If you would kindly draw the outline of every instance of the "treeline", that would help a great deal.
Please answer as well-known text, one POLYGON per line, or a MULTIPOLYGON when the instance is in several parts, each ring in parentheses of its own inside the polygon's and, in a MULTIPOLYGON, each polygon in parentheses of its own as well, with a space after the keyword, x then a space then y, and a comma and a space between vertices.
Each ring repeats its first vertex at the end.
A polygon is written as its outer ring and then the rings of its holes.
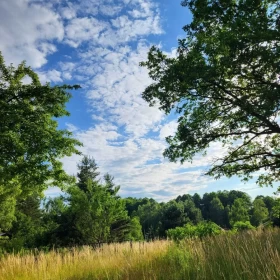
POLYGON ((201 197, 197 192, 193 195, 185 194, 176 198, 166 203, 159 203, 152 199, 145 198, 141 199, 131 198, 126 198, 126 207, 130 217, 135 217, 139 218, 144 236, 148 238, 166 237, 167 231, 171 229, 189 224, 196 225, 201 224, 201 222, 210 221, 216 224, 223 229, 231 229, 237 226, 250 228, 262 225, 280 226, 280 200, 269 196, 258 196, 252 201, 249 195, 244 192, 235 190, 229 191, 222 191, 206 193, 201 197))
POLYGON ((98 246, 103 243, 117 242, 161 238, 166 238, 168 230, 187 225, 200 225, 204 220, 213 222, 222 228, 229 229, 234 227, 236 223, 242 222, 256 227, 264 223, 278 226, 280 222, 280 200, 267 196, 258 196, 252 201, 246 193, 234 190, 205 193, 202 197, 197 193, 193 195, 186 194, 166 203, 160 203, 150 198, 121 198, 118 194, 120 186, 115 185, 113 177, 107 174, 100 178, 98 167, 92 158, 85 156, 78 167, 77 181, 70 184, 65 190, 64 194, 58 197, 42 199, 40 195, 33 194, 24 199, 17 201, 14 221, 9 229, 3 232, 0 240, 2 251, 18 251, 22 249, 64 247, 87 245, 98 246))

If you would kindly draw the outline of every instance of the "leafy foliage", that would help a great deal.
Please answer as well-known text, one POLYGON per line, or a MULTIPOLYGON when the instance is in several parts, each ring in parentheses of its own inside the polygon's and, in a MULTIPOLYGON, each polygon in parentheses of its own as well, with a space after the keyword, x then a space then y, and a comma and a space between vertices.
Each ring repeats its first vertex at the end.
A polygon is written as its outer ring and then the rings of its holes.
POLYGON ((74 153, 79 153, 75 147, 82 144, 74 139, 70 131, 58 129, 57 118, 69 115, 65 107, 71 96, 69 90, 78 89, 77 85, 71 86, 67 85, 57 86, 52 86, 49 84, 42 85, 37 75, 31 68, 26 66, 24 62, 17 66, 6 66, 3 57, 0 52, 0 117, 1 121, 0 126, 0 148, 1 152, 0 159, 0 227, 4 231, 10 228, 15 217, 13 214, 15 210, 17 197, 25 198, 35 193, 40 193, 50 185, 62 187, 72 180, 65 172, 59 159, 65 156, 69 156, 74 153), (29 77, 32 81, 26 84, 22 81, 24 77, 29 77))
POLYGON ((185 226, 181 227, 177 227, 173 229, 169 229, 167 232, 167 236, 172 239, 177 241, 180 240, 187 238, 193 238, 197 237, 201 238, 203 237, 217 235, 221 233, 222 231, 220 227, 216 224, 212 222, 202 222, 197 225, 187 224, 185 226))
POLYGON ((245 222, 241 221, 237 221, 239 222, 235 222, 233 226, 233 230, 236 231, 242 231, 255 229, 255 227, 251 225, 252 224, 248 221, 245 222))
POLYGON ((279 81, 280 65, 280 45, 279 6, 275 0, 258 1, 258 0, 231 1, 183 0, 182 5, 188 7, 194 16, 192 22, 184 27, 186 34, 186 39, 179 40, 179 45, 177 51, 177 57, 171 58, 155 47, 151 48, 148 54, 148 60, 140 64, 146 67, 154 83, 147 87, 143 94, 143 98, 151 105, 159 104, 160 108, 167 113, 175 111, 180 115, 176 134, 167 138, 169 146, 163 154, 171 160, 191 161, 196 154, 201 152, 205 153, 212 142, 221 142, 227 152, 217 160, 207 173, 216 177, 238 175, 247 181, 255 171, 264 170, 259 176, 257 181, 259 185, 270 185, 280 179, 280 128, 279 124, 280 102, 280 85, 279 81))
POLYGON ((225 226, 226 223, 225 218, 225 209, 223 205, 218 197, 216 197, 211 200, 209 209, 210 213, 209 212, 210 220, 217 224, 221 226, 225 226))
POLYGON ((248 205, 246 205, 245 201, 241 198, 237 198, 234 202, 230 210, 229 216, 230 222, 230 223, 232 226, 237 222, 246 222, 250 220, 249 215, 249 209, 248 205))
POLYGON ((268 220, 269 212, 263 200, 261 199, 255 199, 253 203, 253 209, 252 213, 251 222, 253 226, 258 226, 264 222, 268 220))

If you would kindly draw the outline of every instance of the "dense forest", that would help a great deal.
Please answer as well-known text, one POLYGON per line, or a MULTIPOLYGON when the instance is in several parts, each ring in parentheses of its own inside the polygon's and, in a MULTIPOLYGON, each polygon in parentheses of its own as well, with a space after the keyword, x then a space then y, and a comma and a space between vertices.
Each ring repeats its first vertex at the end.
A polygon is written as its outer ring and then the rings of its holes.
POLYGON ((201 197, 197 192, 193 195, 185 194, 167 202, 158 202, 150 198, 121 198, 118 194, 120 186, 115 185, 113 177, 108 174, 100 176, 96 162, 93 158, 85 156, 78 165, 77 183, 70 184, 65 190, 64 194, 58 197, 42 199, 40 195, 33 195, 23 200, 18 200, 16 204, 15 217, 9 229, 1 234, 2 251, 18 251, 22 249, 64 247, 87 245, 98 246, 103 243, 127 241, 152 240, 166 238, 168 230, 189 225, 197 225, 202 223, 211 222, 224 229, 232 229, 239 223, 244 227, 251 228, 263 225, 280 226, 280 200, 267 196, 257 196, 253 201, 246 193, 234 190, 206 193, 201 197))

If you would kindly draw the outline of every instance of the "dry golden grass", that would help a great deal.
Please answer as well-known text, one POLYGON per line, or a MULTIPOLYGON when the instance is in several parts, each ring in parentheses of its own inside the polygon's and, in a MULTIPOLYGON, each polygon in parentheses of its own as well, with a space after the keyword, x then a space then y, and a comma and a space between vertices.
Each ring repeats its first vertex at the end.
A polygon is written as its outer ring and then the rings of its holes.
POLYGON ((186 240, 177 244, 167 241, 161 241, 133 243, 132 249, 130 243, 106 245, 98 250, 94 250, 90 247, 76 248, 62 252, 39 253, 35 256, 30 254, 23 256, 10 254, 0 261, 0 280, 75 280, 106 279, 139 280, 143 279, 168 280, 280 280, 280 229, 263 231, 255 231, 233 235, 226 234, 201 240, 186 240))
MULTIPOLYGON (((152 264, 154 259, 165 254, 170 244, 168 241, 155 241, 150 243, 144 242, 134 242, 131 249, 131 243, 104 245, 102 248, 95 250, 90 247, 74 248, 63 253, 54 251, 47 253, 40 253, 36 256, 30 254, 23 256, 15 255, 11 254, 4 258, 0 263, 0 279, 3 280, 34 280, 46 280, 67 279, 71 280, 82 279, 132 279, 136 267, 138 273, 146 273, 148 269, 153 275, 153 269, 152 264)), ((157 278, 148 278, 152 280, 157 278)))

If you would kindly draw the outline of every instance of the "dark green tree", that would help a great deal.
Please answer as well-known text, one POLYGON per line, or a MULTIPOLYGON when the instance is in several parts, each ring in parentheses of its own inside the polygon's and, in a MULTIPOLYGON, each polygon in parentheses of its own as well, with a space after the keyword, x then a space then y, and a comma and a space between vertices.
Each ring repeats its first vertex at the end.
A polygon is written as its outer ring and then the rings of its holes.
POLYGON ((139 217, 140 222, 142 227, 143 233, 145 239, 152 239, 157 238, 160 236, 164 235, 164 230, 162 230, 162 205, 153 200, 149 201, 149 202, 139 206, 137 211, 133 215, 139 217))
POLYGON ((207 220, 211 219, 210 218, 210 204, 213 199, 213 198, 217 197, 217 194, 214 192, 210 192, 212 193, 205 193, 202 198, 201 203, 202 214, 204 219, 207 220))
POLYGON ((228 194, 228 205, 231 206, 233 205, 235 200, 239 198, 241 198, 244 202, 249 208, 251 205, 251 200, 250 196, 246 193, 241 191, 233 190, 231 190, 228 194))
POLYGON ((214 197, 210 203, 209 212, 209 217, 211 221, 217 224, 222 227, 225 227, 226 225, 225 217, 226 213, 224 207, 222 203, 218 197, 214 197))
POLYGON ((270 217, 271 215, 272 209, 275 204, 275 199, 273 197, 269 196, 264 196, 260 195, 255 198, 257 199, 262 199, 265 204, 267 209, 268 209, 270 217))
POLYGON ((138 198, 128 197, 123 200, 125 200, 126 208, 127 211, 129 216, 133 216, 138 209, 139 206, 142 205, 146 204, 150 202, 150 203, 154 203, 155 201, 154 199, 150 198, 138 198))
POLYGON ((280 226, 280 200, 279 198, 275 200, 275 203, 272 209, 272 213, 273 221, 274 225, 280 226))
POLYGON ((217 197, 219 198, 223 205, 225 207, 229 205, 229 191, 223 190, 225 191, 218 191, 217 193, 217 197))
POLYGON ((185 220, 186 219, 194 224, 196 224, 202 221, 203 220, 201 210, 198 208, 196 206, 193 200, 191 199, 187 199, 183 202, 184 208, 184 215, 186 216, 185 220))
POLYGON ((147 87, 143 94, 143 98, 151 105, 159 104, 160 108, 167 113, 175 112, 179 114, 177 131, 175 136, 166 137, 169 146, 163 154, 172 161, 191 161, 197 153, 205 152, 210 145, 215 142, 221 142, 227 154, 217 159, 207 173, 216 177, 237 175, 246 180, 250 179, 254 172, 264 170, 256 180, 259 185, 270 185, 280 179, 280 128, 279 124, 280 102, 280 85, 279 81, 280 65, 280 50, 279 3, 274 0, 259 1, 259 0, 230 1, 184 0, 181 5, 188 7, 193 15, 192 22, 183 28, 187 35, 185 39, 180 40, 176 57, 171 58, 156 47, 152 47, 149 52, 147 61, 140 64, 147 68, 154 83, 147 87))
POLYGON ((255 199, 253 202, 253 206, 251 220, 251 224, 254 226, 258 226, 264 222, 268 220, 269 214, 268 210, 263 200, 261 199, 255 199))
POLYGON ((194 203, 195 203, 195 207, 201 209, 202 204, 201 197, 198 193, 195 193, 192 198, 194 203))
POLYGON ((190 221, 190 220, 184 212, 184 205, 182 201, 178 202, 174 201, 176 200, 171 200, 162 207, 162 216, 161 220, 162 226, 162 233, 160 234, 164 234, 165 231, 171 228, 176 228, 174 227, 182 226, 188 222, 190 221))
POLYGON ((112 241, 117 241, 121 240, 129 228, 129 218, 125 209, 125 202, 114 195, 111 195, 104 186, 95 181, 89 181, 86 185, 87 189, 85 190, 75 186, 68 189, 69 196, 68 199, 70 206, 70 212, 74 218, 74 226, 81 236, 80 245, 85 244, 93 244, 112 241))
POLYGON ((73 213, 69 207, 68 198, 61 196, 50 199, 49 198, 44 200, 43 207, 44 212, 43 219, 44 224, 46 228, 44 236, 41 240, 41 244, 51 248, 55 246, 56 247, 75 246, 83 243, 82 236, 81 234, 74 225, 74 223, 77 218, 78 213, 73 213))

